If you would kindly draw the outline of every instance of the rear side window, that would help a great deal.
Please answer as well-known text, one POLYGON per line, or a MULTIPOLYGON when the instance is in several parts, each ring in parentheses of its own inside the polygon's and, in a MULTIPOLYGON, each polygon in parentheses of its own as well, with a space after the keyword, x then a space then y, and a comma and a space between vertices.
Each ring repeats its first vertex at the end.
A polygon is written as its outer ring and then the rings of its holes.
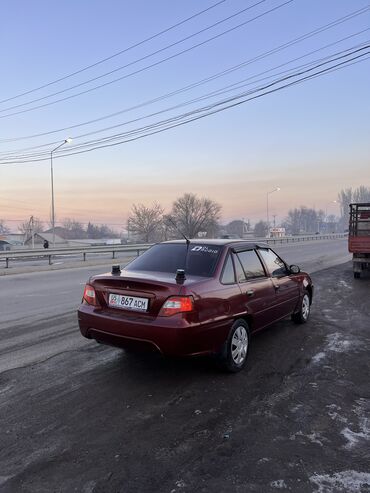
POLYGON ((248 250, 246 251, 238 252, 237 256, 239 257, 241 263, 247 279, 263 277, 266 275, 262 264, 255 251, 253 250, 248 250))
POLYGON ((273 277, 281 277, 287 275, 287 269, 285 264, 272 250, 268 249, 260 249, 258 250, 264 261, 269 271, 273 277))
POLYGON ((227 259, 224 266, 223 272, 221 278, 221 283, 224 284, 234 284, 235 282, 235 275, 233 263, 231 256, 232 255, 228 255, 227 259))
POLYGON ((244 270, 240 261, 240 260, 236 254, 234 256, 235 265, 236 277, 238 282, 245 282, 246 280, 246 278, 244 270))
POLYGON ((185 269, 188 275, 207 277, 212 277, 215 270, 222 247, 218 246, 196 244, 190 243, 188 250, 186 244, 178 243, 163 243, 154 245, 142 255, 133 260, 130 264, 126 266, 125 270, 130 271, 141 271, 170 273, 175 275, 177 269, 185 269))

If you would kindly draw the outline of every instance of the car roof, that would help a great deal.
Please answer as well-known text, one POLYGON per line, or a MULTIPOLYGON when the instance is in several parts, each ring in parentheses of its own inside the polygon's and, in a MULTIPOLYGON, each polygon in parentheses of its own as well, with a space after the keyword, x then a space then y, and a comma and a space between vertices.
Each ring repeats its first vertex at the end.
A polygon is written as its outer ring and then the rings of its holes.
MULTIPOLYGON (((262 242, 254 242, 249 240, 235 239, 212 239, 194 238, 190 239, 190 243, 205 245, 222 246, 229 245, 236 249, 241 248, 269 248, 269 244, 262 242)), ((186 240, 172 240, 161 243, 168 244, 186 244, 186 240)))

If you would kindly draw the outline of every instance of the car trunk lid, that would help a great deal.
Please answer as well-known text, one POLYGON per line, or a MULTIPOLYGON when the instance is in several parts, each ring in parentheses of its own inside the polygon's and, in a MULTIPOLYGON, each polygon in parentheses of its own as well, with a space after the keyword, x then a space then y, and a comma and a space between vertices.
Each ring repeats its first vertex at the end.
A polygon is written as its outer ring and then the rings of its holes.
POLYGON ((182 286, 176 282, 172 274, 149 272, 122 271, 120 275, 113 275, 109 274, 95 277, 91 282, 95 290, 98 302, 103 310, 119 312, 128 316, 156 317, 167 298, 171 296, 178 296, 181 292, 182 286))

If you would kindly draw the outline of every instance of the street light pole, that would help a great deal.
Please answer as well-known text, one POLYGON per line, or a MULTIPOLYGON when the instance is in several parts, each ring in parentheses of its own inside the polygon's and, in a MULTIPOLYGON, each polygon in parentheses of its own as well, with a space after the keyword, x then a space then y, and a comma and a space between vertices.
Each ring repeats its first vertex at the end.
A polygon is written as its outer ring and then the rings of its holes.
POLYGON ((280 187, 276 187, 274 190, 267 192, 266 197, 266 201, 267 217, 267 221, 268 235, 269 237, 270 230, 269 213, 269 195, 277 191, 280 191, 280 187))
POLYGON ((54 194, 54 189, 53 168, 53 153, 62 146, 67 143, 69 143, 73 140, 71 138, 67 138, 60 144, 50 152, 50 162, 51 184, 51 197, 52 201, 51 202, 52 224, 52 237, 53 249, 55 246, 55 215, 54 194))

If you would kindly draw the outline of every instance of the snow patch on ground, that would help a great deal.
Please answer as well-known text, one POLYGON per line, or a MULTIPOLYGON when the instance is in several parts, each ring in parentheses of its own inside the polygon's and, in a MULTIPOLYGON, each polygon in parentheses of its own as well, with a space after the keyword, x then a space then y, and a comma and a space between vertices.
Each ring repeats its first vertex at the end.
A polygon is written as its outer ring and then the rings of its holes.
POLYGON ((355 338, 347 339, 343 334, 337 333, 328 334, 326 337, 326 342, 325 346, 322 351, 321 351, 312 357, 312 362, 316 364, 320 362, 327 357, 329 352, 344 353, 357 348, 361 345, 359 340, 355 338))
POLYGON ((0 394, 3 394, 13 389, 14 386, 12 385, 7 385, 7 386, 1 389, 0 390, 0 394))
POLYGON ((330 404, 325 407, 329 409, 328 413, 329 417, 334 421, 338 421, 342 423, 346 423, 348 422, 347 418, 344 417, 338 412, 341 411, 341 407, 335 404, 330 404))
POLYGON ((284 480, 280 479, 280 480, 271 481, 270 486, 278 489, 286 489, 287 487, 287 486, 284 480))
POLYGON ((366 486, 370 487, 370 473, 364 472, 359 472, 352 470, 348 470, 329 475, 314 475, 309 478, 311 482, 315 484, 317 488, 316 493, 365 493, 364 487, 366 486))
POLYGON ((186 485, 185 481, 181 480, 179 480, 175 482, 177 488, 185 488, 186 486, 186 485))
POLYGON ((93 493, 94 490, 96 486, 96 482, 92 480, 90 481, 88 481, 83 487, 82 493, 93 493))
POLYGON ((347 440, 347 444, 344 446, 348 449, 351 449, 355 446, 362 441, 370 441, 370 422, 369 413, 367 409, 370 405, 366 399, 362 398, 356 401, 356 405, 354 408, 354 412, 358 417, 358 425, 357 427, 359 431, 354 431, 347 426, 340 432, 347 440))
POLYGON ((314 432, 308 433, 310 434, 305 434, 301 431, 298 431, 289 437, 290 440, 296 440, 297 437, 303 437, 307 439, 312 443, 319 444, 317 445, 323 446, 323 444, 321 440, 320 441, 321 436, 318 434, 314 432))
POLYGON ((350 290, 354 289, 353 288, 353 286, 349 285, 346 281, 342 280, 341 279, 338 283, 340 286, 350 290))
POLYGON ((319 362, 326 357, 326 353, 324 352, 320 352, 318 353, 314 356, 313 356, 312 360, 314 363, 318 363, 319 362))
POLYGON ((332 333, 334 334, 329 334, 327 337, 327 350, 340 353, 347 352, 350 347, 356 345, 357 341, 353 340, 348 340, 344 339, 342 334, 336 333, 332 333))
POLYGON ((12 476, 0 476, 0 486, 5 484, 6 482, 12 478, 12 476))
POLYGON ((294 413, 298 411, 303 408, 303 404, 297 404, 297 405, 292 408, 291 407, 291 412, 294 413))
POLYGON ((351 449, 358 443, 359 439, 363 438, 365 439, 367 438, 366 434, 365 434, 361 432, 355 432, 350 429, 347 427, 340 432, 346 438, 347 442, 346 446, 344 446, 348 449, 351 449))

